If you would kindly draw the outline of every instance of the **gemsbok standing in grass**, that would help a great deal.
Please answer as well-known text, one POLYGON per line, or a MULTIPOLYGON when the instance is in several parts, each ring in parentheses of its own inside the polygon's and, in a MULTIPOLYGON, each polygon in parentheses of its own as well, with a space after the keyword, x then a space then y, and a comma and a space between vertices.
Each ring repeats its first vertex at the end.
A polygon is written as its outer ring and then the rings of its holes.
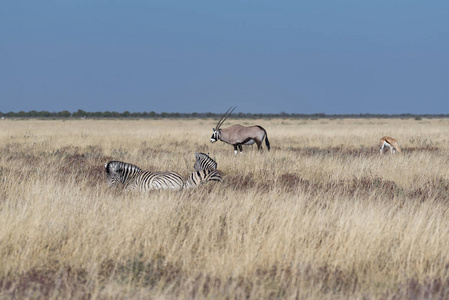
POLYGON ((218 122, 216 128, 213 128, 213 134, 210 140, 211 144, 219 140, 228 144, 234 146, 234 153, 237 154, 238 149, 242 154, 242 145, 251 145, 255 143, 257 144, 258 150, 262 150, 262 143, 265 137, 265 141, 268 151, 270 150, 270 144, 268 139, 266 130, 262 127, 258 125, 246 127, 238 124, 222 129, 219 127, 225 122, 229 115, 233 112, 236 107, 232 108, 232 106, 221 118, 218 122))
POLYGON ((391 153, 395 154, 397 150, 397 152, 401 153, 401 150, 396 139, 386 136, 385 136, 380 139, 381 146, 380 153, 381 154, 383 154, 384 150, 384 148, 389 147, 391 152, 391 153))

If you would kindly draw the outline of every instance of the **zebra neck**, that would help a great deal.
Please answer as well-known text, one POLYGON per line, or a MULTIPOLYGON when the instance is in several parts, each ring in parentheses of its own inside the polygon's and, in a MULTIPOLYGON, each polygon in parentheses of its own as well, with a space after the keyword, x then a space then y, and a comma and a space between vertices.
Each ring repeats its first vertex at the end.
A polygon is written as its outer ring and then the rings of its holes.
POLYGON ((131 173, 127 174, 127 176, 123 176, 122 179, 122 184, 126 187, 130 184, 135 182, 136 177, 138 177, 144 171, 140 170, 135 170, 131 173))

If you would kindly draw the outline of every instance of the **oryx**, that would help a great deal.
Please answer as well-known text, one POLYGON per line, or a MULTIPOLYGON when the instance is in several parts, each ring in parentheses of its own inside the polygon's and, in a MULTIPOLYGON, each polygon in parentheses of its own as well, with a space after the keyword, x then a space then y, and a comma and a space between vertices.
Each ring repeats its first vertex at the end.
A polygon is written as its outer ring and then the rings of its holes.
POLYGON ((219 140, 226 143, 234 146, 234 153, 237 154, 237 148, 242 154, 242 145, 251 145, 256 143, 259 150, 263 149, 262 148, 262 143, 265 137, 265 142, 268 150, 270 150, 270 144, 268 139, 266 130, 262 127, 258 125, 246 127, 238 124, 222 129, 220 128, 223 123, 236 107, 232 108, 232 106, 221 118, 218 122, 216 128, 213 128, 213 134, 210 140, 211 144, 219 140))

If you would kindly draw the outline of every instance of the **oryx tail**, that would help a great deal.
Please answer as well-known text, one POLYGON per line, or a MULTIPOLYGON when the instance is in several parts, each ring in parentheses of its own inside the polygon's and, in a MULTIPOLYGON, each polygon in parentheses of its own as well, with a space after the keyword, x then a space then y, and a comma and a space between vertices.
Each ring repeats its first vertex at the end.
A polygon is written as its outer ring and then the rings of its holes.
POLYGON ((270 143, 268 139, 267 133, 266 131, 262 126, 256 125, 258 127, 264 131, 265 135, 265 143, 268 151, 270 151, 270 143))

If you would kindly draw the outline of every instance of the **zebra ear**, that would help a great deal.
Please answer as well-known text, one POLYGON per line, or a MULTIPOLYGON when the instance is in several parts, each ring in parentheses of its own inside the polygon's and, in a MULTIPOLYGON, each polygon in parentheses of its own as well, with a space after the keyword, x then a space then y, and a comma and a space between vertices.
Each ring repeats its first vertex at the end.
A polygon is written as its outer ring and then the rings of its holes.
POLYGON ((109 162, 105 164, 105 170, 107 174, 110 174, 111 170, 110 162, 109 162))
POLYGON ((212 128, 215 133, 216 129, 214 128, 212 128))

